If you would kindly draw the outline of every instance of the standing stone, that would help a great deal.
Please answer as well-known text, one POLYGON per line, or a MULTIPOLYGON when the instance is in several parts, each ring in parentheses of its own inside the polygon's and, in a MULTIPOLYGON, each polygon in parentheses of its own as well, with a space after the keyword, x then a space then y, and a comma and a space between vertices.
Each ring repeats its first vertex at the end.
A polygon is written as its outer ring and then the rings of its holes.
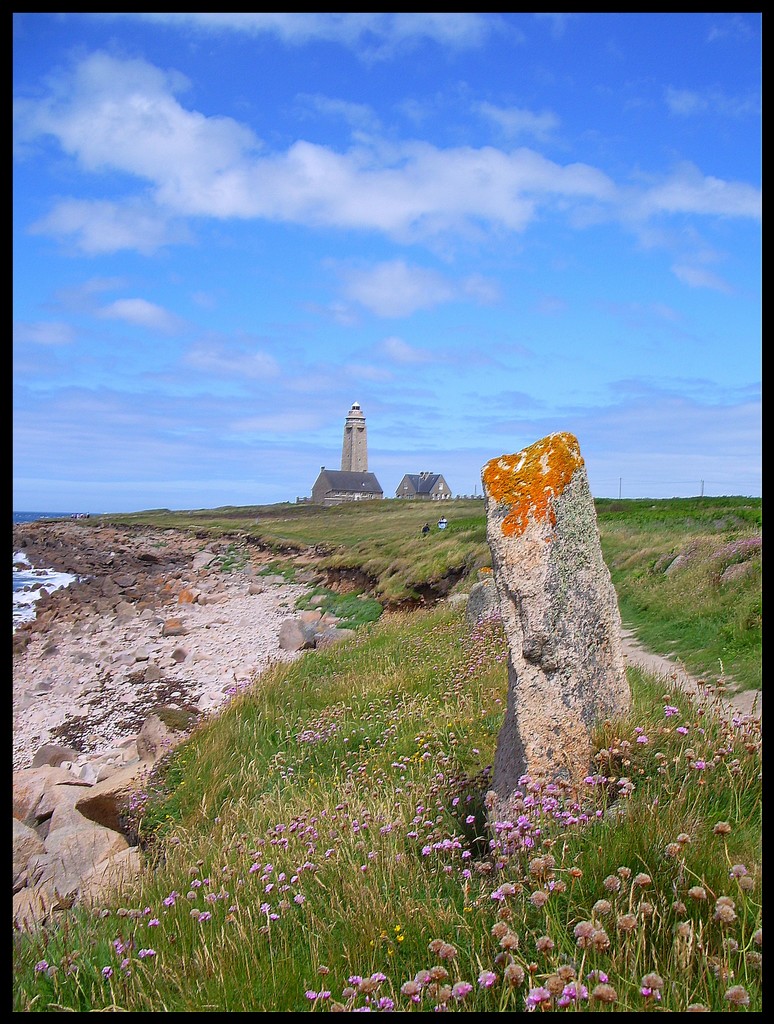
POLYGON ((494 769, 495 816, 508 814, 508 800, 522 777, 576 783, 589 773, 592 756, 591 729, 598 720, 628 711, 631 701, 621 641, 621 621, 615 591, 601 552, 596 513, 577 439, 571 433, 554 433, 518 453, 493 459, 481 471, 486 500, 487 534, 501 614, 509 648, 509 679, 506 717, 498 737, 494 769))

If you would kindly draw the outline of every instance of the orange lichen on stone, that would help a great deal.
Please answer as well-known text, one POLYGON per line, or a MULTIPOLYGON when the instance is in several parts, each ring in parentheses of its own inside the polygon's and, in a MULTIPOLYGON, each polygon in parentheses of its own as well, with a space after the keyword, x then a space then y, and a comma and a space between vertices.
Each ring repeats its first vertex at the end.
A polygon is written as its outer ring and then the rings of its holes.
POLYGON ((492 499, 510 507, 501 527, 504 535, 518 535, 524 532, 530 519, 540 522, 547 520, 553 528, 556 522, 553 501, 569 483, 576 470, 584 465, 577 439, 571 433, 559 432, 548 436, 518 453, 493 459, 484 467, 483 480, 487 493, 492 499))

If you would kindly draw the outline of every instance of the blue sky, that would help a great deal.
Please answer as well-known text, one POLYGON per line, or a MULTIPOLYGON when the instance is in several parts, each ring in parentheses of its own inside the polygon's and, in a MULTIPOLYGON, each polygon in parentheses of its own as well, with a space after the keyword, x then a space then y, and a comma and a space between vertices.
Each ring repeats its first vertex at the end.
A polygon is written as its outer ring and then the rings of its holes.
POLYGON ((481 469, 489 459, 518 451, 556 430, 577 435, 595 497, 761 494, 761 14, 15 14, 13 18, 14 110, 13 508, 30 510, 115 511, 275 503, 309 495, 321 466, 339 469, 344 418, 355 400, 367 418, 370 469, 391 497, 405 473, 441 472, 455 494, 481 494, 481 469))

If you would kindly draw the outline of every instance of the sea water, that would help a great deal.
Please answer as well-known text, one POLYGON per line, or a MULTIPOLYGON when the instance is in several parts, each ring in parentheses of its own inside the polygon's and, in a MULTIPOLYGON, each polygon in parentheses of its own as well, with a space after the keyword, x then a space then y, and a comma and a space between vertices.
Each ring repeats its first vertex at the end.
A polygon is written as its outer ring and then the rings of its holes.
MULTIPOLYGON (((56 571, 47 567, 34 567, 24 552, 13 551, 13 632, 20 624, 34 620, 36 613, 36 603, 44 594, 69 585, 79 577, 74 575, 56 571)), ((56 513, 14 512, 13 517, 14 524, 46 519, 73 518, 73 513, 56 513)))

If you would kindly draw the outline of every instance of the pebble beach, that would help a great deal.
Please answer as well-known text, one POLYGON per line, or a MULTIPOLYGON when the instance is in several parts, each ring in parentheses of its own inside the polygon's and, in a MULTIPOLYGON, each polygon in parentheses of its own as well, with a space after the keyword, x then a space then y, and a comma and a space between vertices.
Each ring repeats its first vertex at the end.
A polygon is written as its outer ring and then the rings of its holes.
POLYGON ((43 744, 58 743, 81 752, 72 770, 124 757, 152 706, 161 704, 206 714, 217 710, 272 662, 293 660, 299 653, 281 649, 278 640, 281 623, 294 613, 295 600, 309 588, 302 584, 288 584, 282 576, 266 574, 260 551, 237 569, 222 571, 222 542, 209 545, 191 536, 167 531, 127 531, 61 521, 14 526, 14 554, 24 553, 30 564, 77 575, 77 581, 38 600, 35 619, 15 629, 13 665, 13 770, 31 766, 36 752, 43 744))

